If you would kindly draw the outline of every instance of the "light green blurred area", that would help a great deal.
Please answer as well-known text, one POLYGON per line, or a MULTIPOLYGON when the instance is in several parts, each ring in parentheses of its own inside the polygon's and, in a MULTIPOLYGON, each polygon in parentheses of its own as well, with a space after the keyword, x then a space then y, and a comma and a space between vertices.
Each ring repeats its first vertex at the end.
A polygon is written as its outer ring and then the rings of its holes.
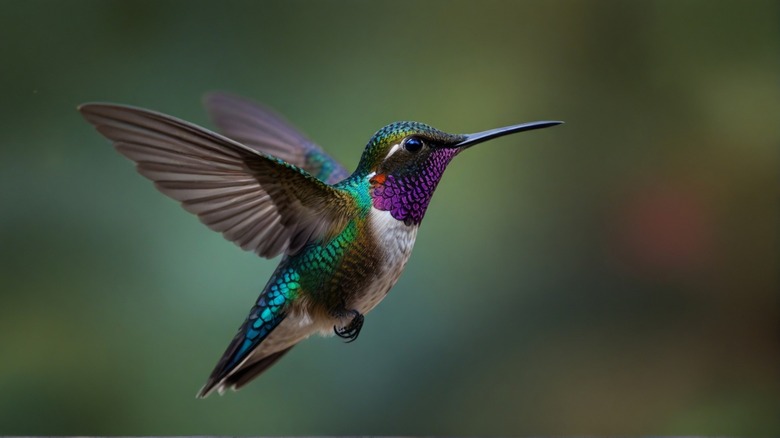
POLYGON ((108 1, 5 1, 0 4, 0 399, 0 434, 71 435, 218 434, 222 435, 337 434, 494 435, 623 434, 780 435, 780 307, 778 303, 778 54, 780 50, 778 2, 655 1, 429 2, 290 1, 260 2, 108 1), (504 138, 469 150, 454 161, 434 197, 404 275, 385 301, 368 316, 359 341, 346 345, 337 338, 309 339, 243 391, 196 401, 195 396, 277 263, 241 251, 153 189, 74 110, 79 103, 96 100, 135 104, 211 127, 199 103, 203 92, 227 89, 273 106, 352 169, 372 132, 394 120, 419 120, 451 132, 472 132, 541 118, 566 120, 564 126, 504 138))

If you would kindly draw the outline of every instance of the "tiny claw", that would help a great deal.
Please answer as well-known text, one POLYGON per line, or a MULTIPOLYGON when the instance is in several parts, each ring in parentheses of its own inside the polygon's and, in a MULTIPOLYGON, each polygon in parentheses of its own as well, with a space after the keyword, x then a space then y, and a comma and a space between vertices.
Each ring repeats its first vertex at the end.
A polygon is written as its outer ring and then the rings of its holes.
POLYGON ((341 338, 346 339, 345 343, 350 343, 356 340, 362 328, 364 321, 364 315, 355 310, 349 310, 353 317, 349 324, 340 328, 334 326, 334 333, 341 338))

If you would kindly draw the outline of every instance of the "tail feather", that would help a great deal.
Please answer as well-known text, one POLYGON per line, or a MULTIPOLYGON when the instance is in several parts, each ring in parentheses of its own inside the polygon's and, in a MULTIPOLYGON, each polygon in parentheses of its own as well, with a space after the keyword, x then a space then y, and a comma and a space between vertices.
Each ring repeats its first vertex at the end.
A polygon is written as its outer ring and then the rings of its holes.
POLYGON ((227 377, 224 382, 226 386, 231 387, 236 390, 237 390, 244 386, 278 361, 282 357, 294 347, 290 345, 290 347, 272 354, 249 366, 241 369, 227 377))
POLYGON ((215 388, 221 395, 226 389, 230 388, 237 390, 244 386, 274 364, 294 346, 291 346, 283 350, 271 354, 255 362, 237 369, 232 373, 220 379, 213 377, 207 382, 197 395, 198 398, 206 398, 215 388))

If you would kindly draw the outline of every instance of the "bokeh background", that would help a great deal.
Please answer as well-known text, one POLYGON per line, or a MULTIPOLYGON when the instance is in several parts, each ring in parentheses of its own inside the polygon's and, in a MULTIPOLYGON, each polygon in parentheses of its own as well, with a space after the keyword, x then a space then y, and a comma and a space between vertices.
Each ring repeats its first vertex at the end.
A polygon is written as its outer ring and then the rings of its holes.
POLYGON ((780 435, 780 308, 778 301, 778 118, 779 4, 774 1, 372 1, 1 1, 0 8, 0 434, 210 434, 233 435, 322 434, 522 435, 537 434, 685 434, 780 435), (565 126, 500 139, 469 151, 453 163, 434 197, 406 272, 386 300, 368 316, 359 341, 348 345, 335 338, 310 339, 243 391, 197 401, 194 397, 277 263, 240 251, 155 190, 76 113, 77 104, 98 99, 144 106, 212 127, 199 103, 203 92, 229 90, 274 106, 351 169, 373 131, 394 120, 416 119, 453 132, 471 132, 529 120, 562 119, 565 126))

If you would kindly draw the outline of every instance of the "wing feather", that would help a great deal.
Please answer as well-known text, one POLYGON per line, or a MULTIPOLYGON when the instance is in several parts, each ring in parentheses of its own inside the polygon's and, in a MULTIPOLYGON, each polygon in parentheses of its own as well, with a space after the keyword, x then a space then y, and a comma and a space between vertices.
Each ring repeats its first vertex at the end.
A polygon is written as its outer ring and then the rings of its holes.
POLYGON ((251 100, 224 93, 210 93, 204 97, 204 103, 213 121, 226 136, 263 153, 277 157, 306 171, 329 184, 333 184, 345 178, 349 175, 345 168, 329 155, 319 146, 310 140, 283 118, 271 109, 251 100))
MULTIPOLYGON (((342 230, 347 221, 352 200, 349 195, 319 180, 302 169, 195 125, 160 113, 128 106, 109 104, 84 104, 79 109, 84 117, 113 142, 118 152, 135 162, 139 173, 152 181, 161 192, 180 202, 185 209, 197 215, 203 223, 243 248, 269 258, 284 252, 294 254, 309 242, 332 237, 342 230)), ((281 138, 294 139, 293 134, 287 134, 281 138)), ((272 126, 276 122, 266 121, 264 126, 272 126)))

